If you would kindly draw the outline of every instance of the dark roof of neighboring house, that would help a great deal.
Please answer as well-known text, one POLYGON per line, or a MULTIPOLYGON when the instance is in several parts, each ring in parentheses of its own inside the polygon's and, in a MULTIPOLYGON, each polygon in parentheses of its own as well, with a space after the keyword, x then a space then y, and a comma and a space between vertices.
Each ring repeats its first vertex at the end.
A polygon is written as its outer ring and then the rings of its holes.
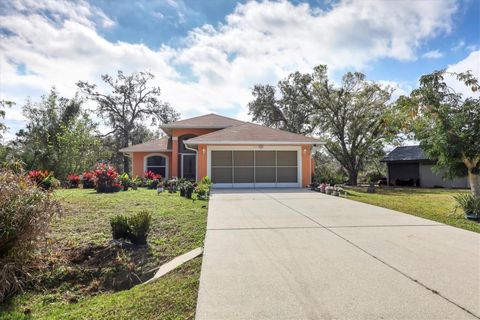
POLYGON ((192 128, 210 128, 221 129, 236 125, 243 124, 244 122, 239 120, 215 114, 214 113, 205 115, 186 119, 166 124, 160 126, 167 134, 171 134, 171 129, 192 128))
POLYGON ((241 124, 233 126, 217 131, 186 140, 185 143, 193 145, 204 144, 285 144, 322 144, 321 140, 277 129, 275 129, 252 123, 245 122, 241 124))
POLYGON ((430 160, 424 153, 420 146, 416 145, 417 146, 405 146, 397 147, 381 160, 382 162, 401 161, 411 161, 430 160))
POLYGON ((153 140, 140 144, 130 146, 119 150, 121 152, 157 152, 164 152, 171 151, 171 141, 170 137, 166 136, 158 139, 153 140))

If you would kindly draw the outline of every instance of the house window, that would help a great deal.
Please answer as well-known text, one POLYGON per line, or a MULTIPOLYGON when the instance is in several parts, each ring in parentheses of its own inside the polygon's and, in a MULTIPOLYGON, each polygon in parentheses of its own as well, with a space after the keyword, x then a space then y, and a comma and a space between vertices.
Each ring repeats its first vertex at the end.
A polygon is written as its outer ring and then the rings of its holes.
POLYGON ((167 173, 168 163, 167 158, 161 155, 150 155, 145 158, 145 171, 151 171, 157 174, 160 174, 164 179, 167 175, 167 173))

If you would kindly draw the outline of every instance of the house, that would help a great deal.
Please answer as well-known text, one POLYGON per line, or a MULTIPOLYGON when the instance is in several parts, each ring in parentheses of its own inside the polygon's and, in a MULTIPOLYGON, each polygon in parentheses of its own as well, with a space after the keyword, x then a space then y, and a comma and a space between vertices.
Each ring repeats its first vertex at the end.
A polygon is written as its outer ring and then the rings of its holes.
POLYGON ((428 158, 424 153, 420 146, 404 146, 396 148, 380 161, 387 163, 387 173, 388 185, 399 186, 414 186, 431 188, 433 187, 456 188, 469 188, 468 178, 458 178, 451 180, 447 180, 443 179, 441 174, 438 174, 432 171, 432 167, 435 165, 435 161, 428 158))
POLYGON ((311 154, 322 142, 313 138, 234 119, 214 114, 210 114, 166 124, 160 127, 167 135, 159 139, 121 149, 120 151, 129 156, 132 161, 132 170, 133 176, 143 176, 145 171, 149 170, 168 178, 176 177, 197 180, 209 175, 215 187, 304 187, 310 183, 313 169, 311 154))

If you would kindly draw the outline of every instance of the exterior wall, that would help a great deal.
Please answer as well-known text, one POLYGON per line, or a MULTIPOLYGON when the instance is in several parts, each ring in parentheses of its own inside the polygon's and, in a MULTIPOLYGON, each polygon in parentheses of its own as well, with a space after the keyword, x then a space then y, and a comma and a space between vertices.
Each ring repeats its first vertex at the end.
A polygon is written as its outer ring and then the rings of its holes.
POLYGON ((469 188, 468 177, 461 178, 457 178, 452 180, 443 180, 441 174, 437 174, 432 171, 433 164, 424 164, 420 163, 420 186, 430 188, 438 186, 448 188, 469 188))
POLYGON ((132 175, 133 177, 138 176, 143 177, 144 175, 145 168, 144 167, 145 162, 145 157, 152 154, 159 154, 164 156, 167 157, 168 161, 168 165, 169 177, 173 176, 172 175, 172 155, 171 153, 149 152, 134 152, 132 156, 132 175))
POLYGON ((199 180, 203 179, 207 174, 207 160, 208 154, 206 145, 198 145, 197 160, 197 176, 199 180))
POLYGON ((311 145, 302 145, 301 149, 302 163, 302 187, 304 187, 308 186, 311 182, 312 170, 311 171, 312 166, 311 149, 311 145))

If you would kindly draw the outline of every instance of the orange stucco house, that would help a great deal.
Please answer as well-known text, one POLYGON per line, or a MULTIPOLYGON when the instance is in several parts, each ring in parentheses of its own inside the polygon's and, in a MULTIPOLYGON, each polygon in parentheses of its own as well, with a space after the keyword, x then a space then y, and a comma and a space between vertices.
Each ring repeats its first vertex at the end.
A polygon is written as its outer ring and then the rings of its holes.
POLYGON ((313 138, 234 119, 214 114, 210 114, 166 124, 160 127, 167 135, 161 138, 119 150, 131 158, 133 176, 143 176, 145 171, 149 170, 168 178, 185 178, 195 180, 199 180, 206 176, 211 177, 214 187, 233 188, 241 187, 248 188, 273 187, 305 187, 310 183, 313 170, 312 159, 311 155, 322 142, 313 138))

